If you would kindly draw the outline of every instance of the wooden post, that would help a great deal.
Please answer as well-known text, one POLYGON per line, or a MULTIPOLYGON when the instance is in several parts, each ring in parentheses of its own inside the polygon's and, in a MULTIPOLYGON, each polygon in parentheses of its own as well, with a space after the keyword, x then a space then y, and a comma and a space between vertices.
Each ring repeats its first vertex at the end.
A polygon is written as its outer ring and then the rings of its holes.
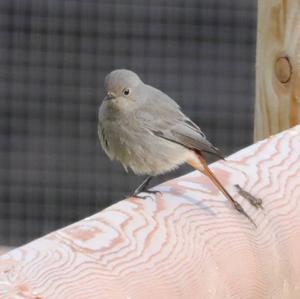
POLYGON ((256 74, 256 97, 255 118, 254 139, 259 140, 296 125, 300 123, 300 0, 258 0, 258 16, 257 39, 256 74))
POLYGON ((221 179, 225 186, 256 223, 257 228, 245 217, 234 210, 224 197, 204 175, 194 172, 163 184, 157 187, 162 193, 155 198, 146 200, 130 198, 120 202, 90 217, 14 250, 0 257, 0 298, 57 299, 104 299, 169 298, 176 299, 203 298, 207 299, 264 298, 280 299, 285 298, 300 298, 300 187, 300 145, 299 141, 300 125, 285 132, 251 146, 228 158, 212 165, 215 174, 221 179), (233 184, 238 184, 263 201, 263 209, 257 209, 239 194, 233 184))

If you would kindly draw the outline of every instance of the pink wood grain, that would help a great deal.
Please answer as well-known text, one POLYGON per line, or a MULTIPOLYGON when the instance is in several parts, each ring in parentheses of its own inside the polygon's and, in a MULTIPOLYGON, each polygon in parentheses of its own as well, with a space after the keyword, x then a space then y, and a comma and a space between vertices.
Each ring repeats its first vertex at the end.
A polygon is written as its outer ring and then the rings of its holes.
POLYGON ((257 223, 257 229, 243 216, 234 211, 226 200, 204 176, 196 171, 157 187, 164 193, 154 200, 126 199, 90 217, 12 251, 0 258, 0 298, 63 299, 140 298, 214 298, 223 299, 300 298, 300 125, 247 148, 222 161, 213 164, 212 168, 228 189, 257 223), (257 210, 237 193, 233 184, 239 184, 254 195, 263 198, 264 210, 257 210))

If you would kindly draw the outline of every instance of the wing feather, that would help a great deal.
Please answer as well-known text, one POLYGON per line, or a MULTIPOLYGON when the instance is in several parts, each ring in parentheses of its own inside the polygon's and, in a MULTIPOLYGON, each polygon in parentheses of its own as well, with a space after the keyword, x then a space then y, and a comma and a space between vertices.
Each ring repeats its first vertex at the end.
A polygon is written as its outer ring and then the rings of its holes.
POLYGON ((179 105, 168 96, 162 92, 150 86, 147 86, 149 97, 147 101, 147 107, 142 110, 139 114, 138 117, 150 132, 159 137, 174 142, 190 149, 197 150, 201 152, 206 152, 215 155, 220 158, 224 159, 224 157, 219 149, 212 145, 198 126, 182 112, 179 105))

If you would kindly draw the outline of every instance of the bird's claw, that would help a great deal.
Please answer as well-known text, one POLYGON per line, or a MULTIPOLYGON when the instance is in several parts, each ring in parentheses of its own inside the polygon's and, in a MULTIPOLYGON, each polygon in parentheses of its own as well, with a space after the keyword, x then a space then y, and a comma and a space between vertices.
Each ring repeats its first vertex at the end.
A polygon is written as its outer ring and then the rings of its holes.
POLYGON ((155 190, 146 190, 142 192, 146 193, 153 194, 155 195, 157 194, 161 195, 162 194, 161 191, 155 190))
POLYGON ((149 199, 153 199, 154 198, 150 195, 152 194, 156 195, 157 194, 161 195, 162 193, 160 191, 156 190, 145 190, 141 191, 142 192, 135 194, 137 193, 133 193, 131 196, 137 198, 145 200, 151 198, 149 199), (145 196, 140 195, 138 195, 142 193, 148 193, 148 195, 143 195, 145 196))

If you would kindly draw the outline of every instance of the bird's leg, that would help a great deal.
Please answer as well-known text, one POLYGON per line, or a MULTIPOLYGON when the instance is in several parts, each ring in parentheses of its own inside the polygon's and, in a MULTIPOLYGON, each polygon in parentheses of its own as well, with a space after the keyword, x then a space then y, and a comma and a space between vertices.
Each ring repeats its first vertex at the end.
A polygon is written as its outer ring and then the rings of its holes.
POLYGON ((201 169, 198 165, 196 168, 194 163, 190 163, 193 167, 199 170, 205 174, 214 184, 223 194, 229 201, 235 209, 249 219, 251 223, 253 223, 256 228, 256 226, 255 222, 252 219, 245 211, 241 205, 236 201, 233 198, 223 186, 213 173, 209 168, 205 160, 200 153, 197 152, 198 159, 200 160, 201 164, 201 169))
POLYGON ((237 184, 235 186, 238 191, 239 194, 243 197, 253 206, 258 209, 264 209, 262 204, 262 200, 261 198, 257 198, 248 192, 246 191, 237 184))
POLYGON ((147 188, 152 178, 152 176, 147 176, 145 180, 137 187, 133 194, 134 195, 136 195, 147 190, 147 188))
POLYGON ((137 194, 144 192, 146 193, 155 194, 160 193, 160 191, 150 190, 147 188, 150 182, 153 177, 151 176, 147 176, 145 180, 142 183, 142 184, 137 187, 135 191, 134 191, 132 196, 135 197, 139 198, 144 199, 148 198, 148 196, 141 196, 137 194))

